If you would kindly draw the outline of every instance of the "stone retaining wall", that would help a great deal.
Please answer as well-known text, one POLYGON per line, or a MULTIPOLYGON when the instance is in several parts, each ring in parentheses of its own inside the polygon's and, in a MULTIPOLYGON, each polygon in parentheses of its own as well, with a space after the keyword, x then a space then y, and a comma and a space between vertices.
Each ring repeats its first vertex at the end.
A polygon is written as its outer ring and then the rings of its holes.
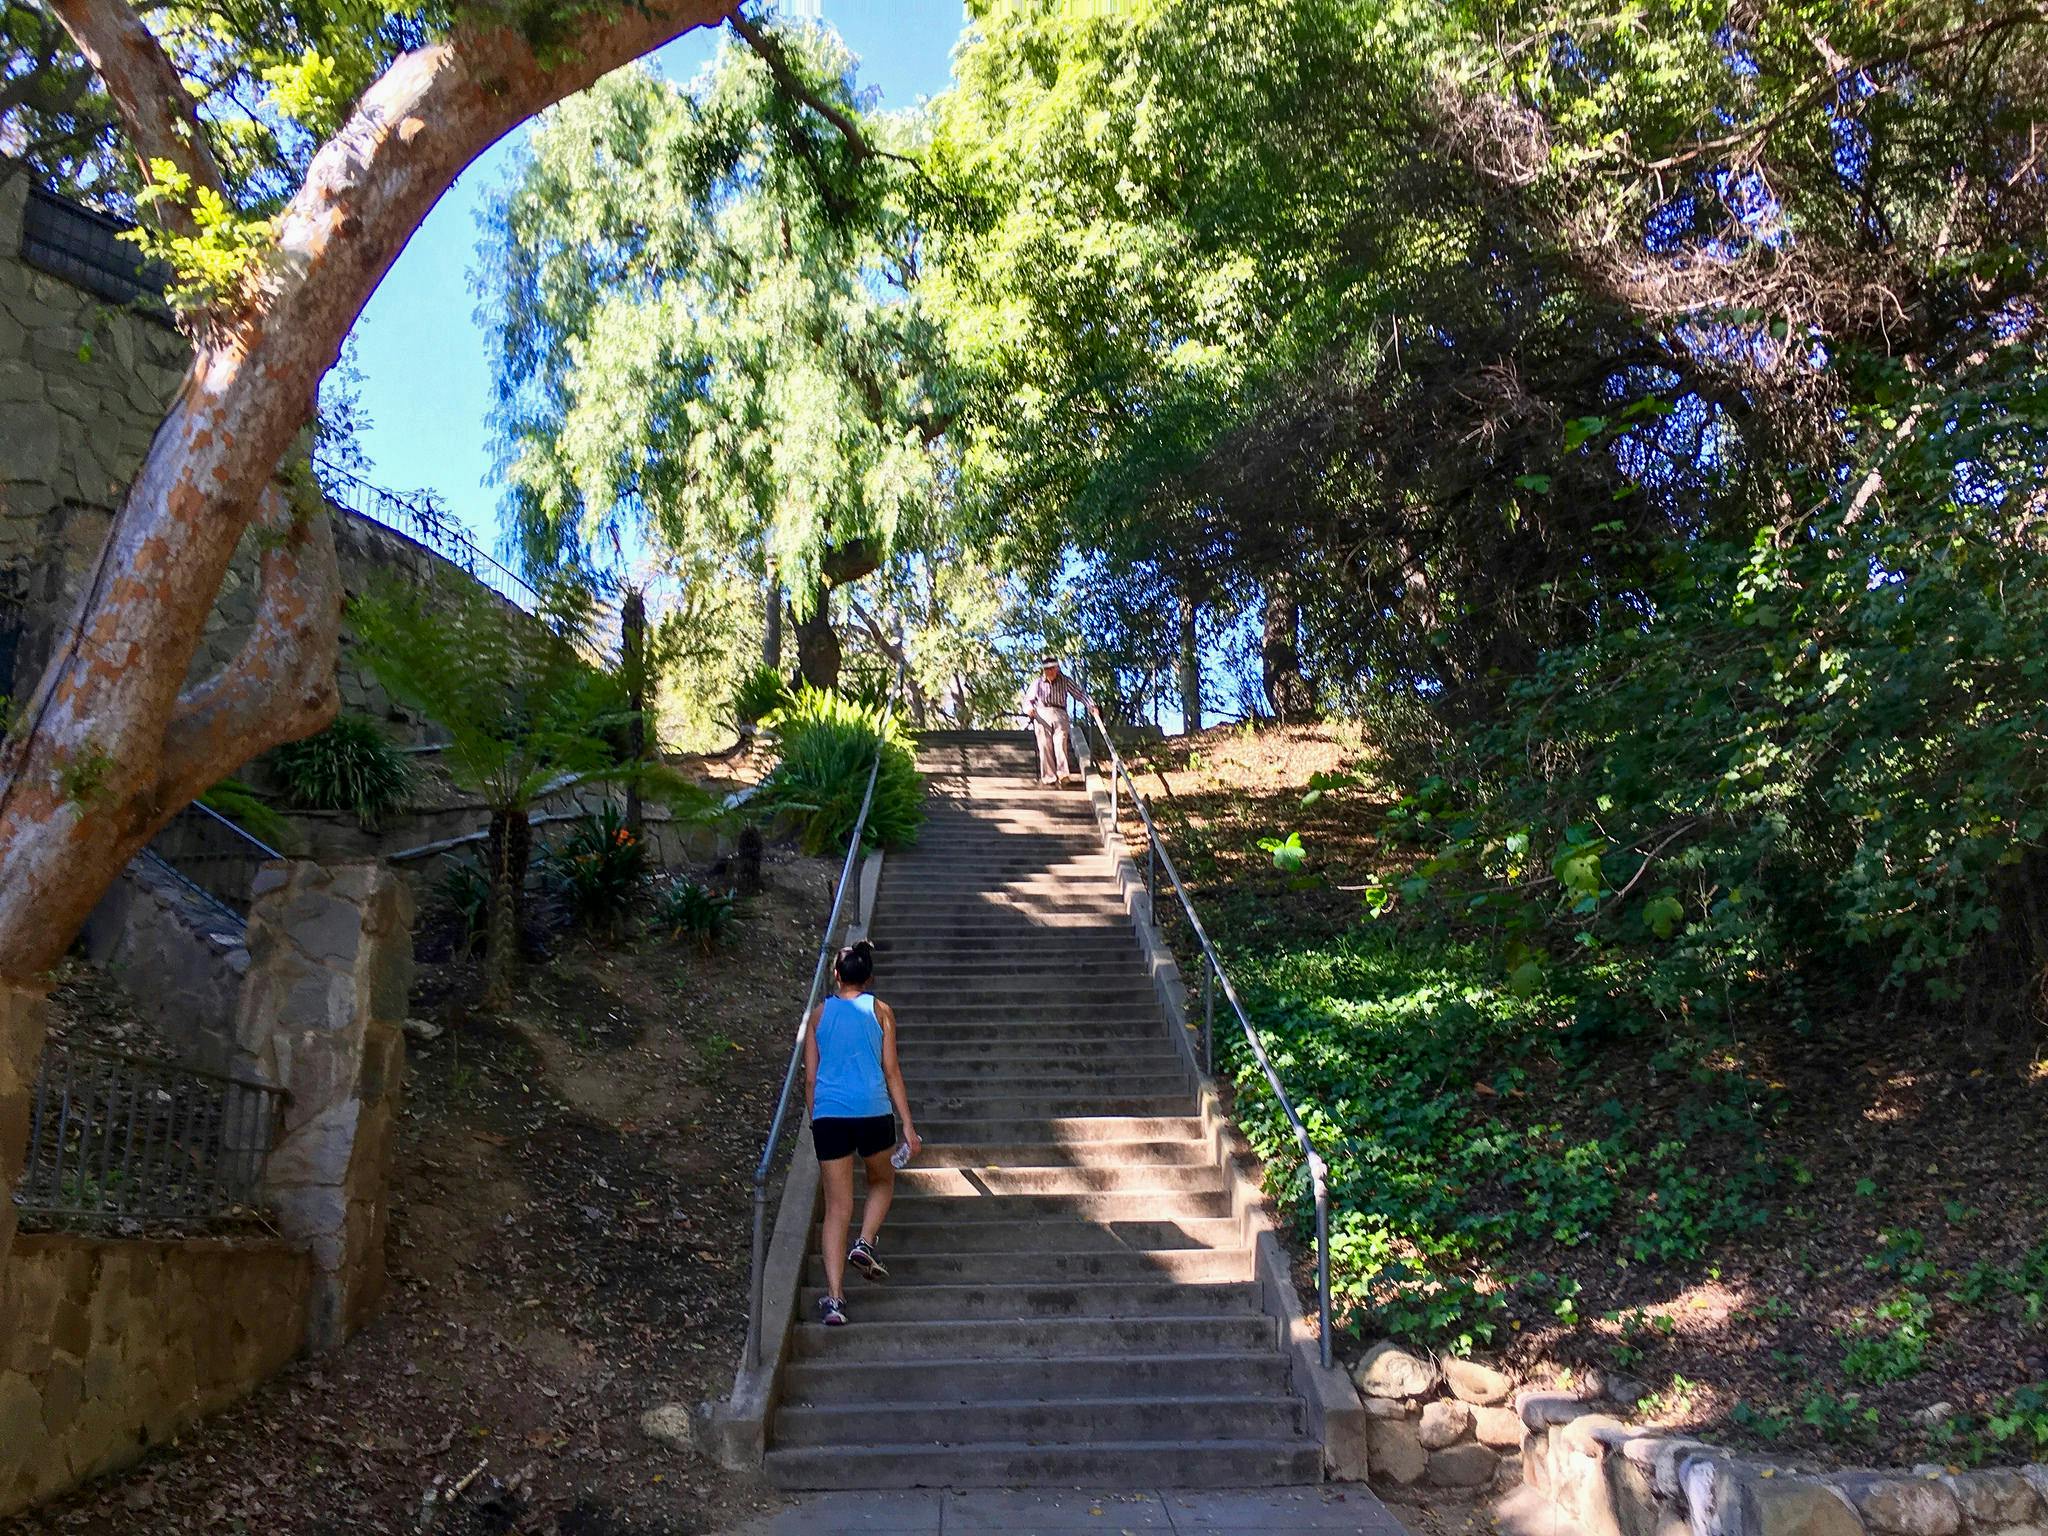
POLYGON ((137 1460, 203 1416, 237 1399, 288 1363, 302 1346, 312 1266, 306 1253, 278 1242, 109 1240, 68 1234, 20 1234, 14 1241, 9 1270, 11 1325, 0 1340, 0 1517, 67 1487, 137 1460))
MULTIPOLYGON (((38 680, 60 626, 68 623, 118 505, 184 377, 189 353, 181 334, 157 320, 113 304, 23 262, 20 252, 26 178, 0 178, 0 694, 20 697, 38 680)), ((419 587, 440 580, 482 586, 422 544, 344 509, 334 508, 333 519, 343 589, 350 598, 389 578, 419 587)), ((192 664, 193 678, 209 676, 236 653, 254 617, 258 555, 253 535, 234 558, 192 664)), ((400 742, 419 745, 438 738, 430 725, 394 703, 367 671, 352 664, 346 631, 338 680, 343 709, 377 718, 400 742)))
POLYGON ((1551 1500, 1589 1536, 2048 1536, 2048 1465, 1966 1471, 1927 1466, 1901 1471, 1854 1470, 1819 1472, 1748 1457, 1689 1438, 1631 1427, 1583 1400, 1550 1393, 1523 1394, 1516 1408, 1527 1431, 1521 1460, 1528 1485, 1551 1500))
POLYGON ((237 1004, 249 961, 238 923, 227 922, 221 912, 147 856, 131 861, 90 916, 82 935, 87 956, 128 993, 137 1012, 177 1047, 181 1064, 225 1074, 234 1063, 237 1004))
POLYGON ((1420 1501, 1439 1491, 1507 1492, 1524 1485, 1550 1501, 1583 1536, 2048 1536, 2048 1465, 1968 1471, 1925 1465, 1906 1471, 1822 1471, 1751 1456, 1671 1432, 1632 1426, 1606 1410, 1640 1395, 1640 1384, 1589 1372, 1579 1393, 1520 1389, 1512 1375, 1474 1361, 1429 1356, 1385 1340, 1369 1348, 1352 1369, 1368 1413, 1371 1475, 1375 1489, 1390 1499, 1420 1501))

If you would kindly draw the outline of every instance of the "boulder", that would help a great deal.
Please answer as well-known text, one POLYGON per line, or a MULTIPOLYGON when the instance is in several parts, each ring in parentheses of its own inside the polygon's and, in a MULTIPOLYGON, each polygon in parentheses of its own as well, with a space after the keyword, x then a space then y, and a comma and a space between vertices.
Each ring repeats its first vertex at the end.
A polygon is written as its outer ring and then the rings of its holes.
POLYGON ((1429 1454, 1419 1439, 1416 1425, 1405 1420, 1370 1418, 1366 1422, 1368 1460, 1372 1481, 1402 1487, 1414 1484, 1423 1476, 1429 1461, 1429 1454))
POLYGON ((1518 1415, 1509 1407, 1480 1405, 1471 1408, 1473 1425, 1477 1439, 1483 1444, 1502 1450, 1518 1450, 1522 1443, 1524 1427, 1518 1415))
POLYGON ((1585 1401, 1575 1395, 1550 1391, 1523 1390, 1515 1395, 1514 1404, 1516 1412, 1528 1429, 1542 1429, 1564 1425, 1594 1411, 1585 1401))
POLYGON ((1753 1518, 1754 1536, 1864 1536, 1861 1521, 1847 1498, 1838 1490, 1823 1483, 1788 1477, 1744 1476, 1743 1481, 1744 1502, 1753 1518))
POLYGON ((1441 1365, 1442 1374, 1456 1398, 1471 1404, 1492 1406, 1506 1403, 1515 1388, 1513 1378, 1493 1368, 1472 1360, 1446 1356, 1441 1365))
POLYGON ((1470 1442, 1447 1447, 1433 1452, 1428 1458, 1427 1479, 1433 1486, 1450 1489, 1486 1488, 1493 1482, 1499 1463, 1499 1455, 1486 1447, 1470 1442))
POLYGON ((1835 1481, 1871 1529, 1892 1536, 1955 1536, 1961 1525, 1961 1508, 1953 1492, 1939 1481, 1879 1474, 1853 1474, 1835 1481))
POLYGON ((1421 1404, 1403 1399, 1384 1399, 1367 1396, 1360 1399, 1362 1409, 1369 1417, 1403 1420, 1413 1420, 1418 1418, 1422 1410, 1421 1404))
POLYGON ((1942 1481, 1955 1496, 1963 1512, 1973 1524, 1988 1529, 2031 1523, 2037 1510, 2035 1492, 2029 1481, 2014 1471, 1995 1469, 1942 1475, 1942 1481))
MULTIPOLYGON (((1439 1399, 1427 1403, 1422 1410, 1418 1427, 1418 1436, 1423 1446, 1433 1451, 1449 1447, 1466 1438, 1473 1425, 1473 1409, 1457 1399, 1439 1399)), ((1515 1440, 1519 1445, 1519 1432, 1515 1440)))
POLYGON ((1558 1437, 1560 1448, 1568 1453, 1603 1460, 1609 1450, 1624 1443, 1632 1432, 1626 1424, 1610 1416, 1594 1413, 1578 1415, 1566 1424, 1558 1437))
POLYGON ((1909 1419, 1915 1426, 1925 1429, 1931 1429, 1942 1425, 1956 1414, 1957 1410, 1951 1402, 1939 1401, 1910 1414, 1909 1419))
POLYGON ((639 1428, 643 1434, 679 1452, 690 1453, 696 1449, 696 1428, 692 1411, 683 1404, 671 1403, 657 1406, 646 1411, 639 1420, 639 1428))
POLYGON ((1426 1356, 1408 1351, 1391 1340, 1384 1340, 1368 1350, 1353 1370, 1353 1379, 1360 1392, 1368 1396, 1382 1398, 1425 1397, 1434 1392, 1441 1381, 1441 1374, 1434 1362, 1426 1356))

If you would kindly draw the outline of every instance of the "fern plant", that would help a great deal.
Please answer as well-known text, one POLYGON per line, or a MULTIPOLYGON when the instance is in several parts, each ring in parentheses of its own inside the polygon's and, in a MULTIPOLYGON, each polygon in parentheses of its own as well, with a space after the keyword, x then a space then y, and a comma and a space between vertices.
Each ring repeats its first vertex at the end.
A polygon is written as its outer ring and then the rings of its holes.
POLYGON ((718 892, 698 881, 681 878, 665 883, 656 897, 654 916, 656 929, 678 938, 687 937, 696 940, 703 952, 709 954, 715 944, 728 937, 737 916, 737 905, 732 895, 718 892))
POLYGON ((416 779, 411 759, 367 717, 345 713, 317 735, 273 749, 269 764, 284 786, 288 800, 301 808, 352 812, 363 827, 372 828, 381 817, 405 805, 416 779))
POLYGON ((542 880, 578 925, 590 930, 617 935, 643 893, 647 877, 646 844, 628 829, 618 808, 608 802, 596 814, 580 818, 565 836, 541 855, 542 880))
POLYGON ((788 683, 776 668, 762 664, 741 679, 735 689, 729 705, 733 725, 743 730, 755 725, 790 703, 791 695, 788 683))

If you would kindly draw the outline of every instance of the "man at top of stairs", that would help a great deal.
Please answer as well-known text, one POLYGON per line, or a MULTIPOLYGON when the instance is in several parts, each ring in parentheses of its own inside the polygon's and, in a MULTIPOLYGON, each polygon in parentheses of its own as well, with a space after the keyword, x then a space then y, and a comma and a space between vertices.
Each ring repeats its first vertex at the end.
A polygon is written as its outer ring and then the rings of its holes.
POLYGON ((1078 702, 1100 723, 1099 711, 1091 699, 1062 672, 1059 658, 1049 655, 1041 660, 1040 673, 1025 690, 1020 711, 1031 727, 1037 743, 1039 784, 1064 788, 1071 777, 1080 782, 1075 772, 1069 701, 1078 702))

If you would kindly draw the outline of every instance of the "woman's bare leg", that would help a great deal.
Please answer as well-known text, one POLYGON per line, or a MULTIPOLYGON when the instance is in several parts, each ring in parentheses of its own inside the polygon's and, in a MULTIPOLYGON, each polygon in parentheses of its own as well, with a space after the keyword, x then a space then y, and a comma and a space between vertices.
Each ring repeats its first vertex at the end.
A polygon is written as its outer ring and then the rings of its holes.
POLYGON ((852 1185, 853 1157, 849 1156, 821 1162, 820 1169, 824 1195, 823 1256, 826 1273, 826 1292, 830 1297, 843 1298, 845 1261, 849 1246, 847 1239, 853 1203, 852 1185))
MULTIPOLYGON (((860 1234, 863 1241, 873 1243, 877 1237, 892 1203, 895 1171, 892 1161, 894 1147, 887 1151, 871 1155, 864 1160, 867 1179, 867 1188, 860 1234)), ((839 1248, 842 1261, 846 1247, 842 1236, 839 1248)))

